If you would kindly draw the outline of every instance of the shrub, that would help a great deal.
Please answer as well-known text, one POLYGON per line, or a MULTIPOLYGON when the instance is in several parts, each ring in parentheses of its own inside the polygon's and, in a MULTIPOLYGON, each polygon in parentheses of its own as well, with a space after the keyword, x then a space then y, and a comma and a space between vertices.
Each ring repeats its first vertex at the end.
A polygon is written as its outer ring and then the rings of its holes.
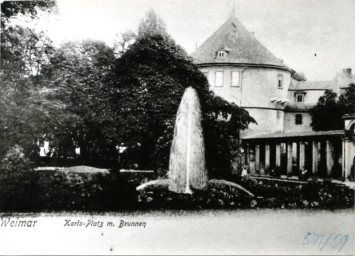
POLYGON ((128 182, 115 173, 105 174, 99 173, 95 174, 81 173, 44 171, 38 172, 16 172, 4 171, 0 173, 0 211, 79 211, 108 211, 134 208, 137 201, 136 185, 128 182))
POLYGON ((354 207, 354 190, 350 188, 340 184, 333 183, 329 180, 321 181, 317 179, 309 179, 307 183, 292 183, 285 181, 281 181, 265 180, 261 181, 248 177, 238 178, 238 183, 259 197, 258 203, 258 207, 263 208, 324 208, 328 209, 341 208, 354 207))
POLYGON ((32 169, 30 166, 28 158, 24 155, 23 148, 17 145, 16 145, 10 149, 6 154, 4 158, 1 163, 1 168, 5 170, 12 171, 27 171, 32 169))

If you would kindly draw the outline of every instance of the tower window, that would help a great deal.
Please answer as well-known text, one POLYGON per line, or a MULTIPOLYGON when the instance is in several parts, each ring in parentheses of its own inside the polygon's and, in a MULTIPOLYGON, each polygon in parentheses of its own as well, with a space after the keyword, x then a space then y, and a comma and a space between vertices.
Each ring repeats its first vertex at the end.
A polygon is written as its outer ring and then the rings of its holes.
POLYGON ((283 88, 283 75, 282 74, 278 74, 278 88, 281 89, 283 88))
POLYGON ((224 72, 222 71, 217 71, 215 74, 215 86, 217 87, 221 87, 223 86, 224 72))
POLYGON ((281 118, 281 111, 279 110, 277 110, 276 114, 276 118, 279 119, 281 118))
POLYGON ((304 95, 302 94, 297 94, 296 97, 296 101, 297 103, 301 103, 304 102, 304 95))
POLYGON ((231 74, 231 86, 234 87, 239 87, 240 85, 240 72, 234 71, 232 71, 231 74))
POLYGON ((227 54, 223 51, 219 51, 218 53, 217 51, 217 56, 220 58, 224 58, 226 55, 227 54))
POLYGON ((295 117, 295 124, 297 125, 301 125, 302 123, 302 114, 296 114, 295 117))

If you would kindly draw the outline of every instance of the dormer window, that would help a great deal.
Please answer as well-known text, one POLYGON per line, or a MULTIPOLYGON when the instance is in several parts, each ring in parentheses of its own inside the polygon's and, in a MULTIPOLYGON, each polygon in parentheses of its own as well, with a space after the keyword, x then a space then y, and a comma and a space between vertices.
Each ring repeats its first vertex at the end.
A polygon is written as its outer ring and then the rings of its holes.
POLYGON ((282 74, 278 74, 278 88, 281 89, 283 88, 283 75, 282 74))
POLYGON ((217 53, 217 57, 220 58, 225 58, 226 56, 226 52, 224 51, 218 51, 217 53))

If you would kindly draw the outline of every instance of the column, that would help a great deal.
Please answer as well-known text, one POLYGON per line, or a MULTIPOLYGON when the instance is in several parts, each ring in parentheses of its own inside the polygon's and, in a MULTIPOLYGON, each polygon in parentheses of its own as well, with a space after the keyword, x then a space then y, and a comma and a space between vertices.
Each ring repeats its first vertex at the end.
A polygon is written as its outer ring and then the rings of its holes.
POLYGON ((342 177, 345 181, 346 174, 345 176, 346 170, 345 172, 346 166, 346 160, 345 153, 346 155, 345 148, 345 141, 346 140, 342 139, 342 157, 341 155, 342 159, 341 158, 342 162, 342 177))
POLYGON ((350 140, 346 138, 347 139, 343 139, 343 154, 342 158, 343 164, 342 176, 345 181, 348 181, 350 176, 351 176, 351 167, 353 163, 353 159, 354 157, 351 152, 351 144, 354 143, 350 140))
POLYGON ((265 170, 268 171, 269 171, 270 165, 270 146, 271 145, 267 144, 265 146, 265 170))
POLYGON ((318 152, 318 168, 317 169, 319 173, 319 168, 321 160, 322 160, 321 149, 322 145, 320 141, 319 141, 317 146, 318 152))
POLYGON ((297 168, 298 164, 298 144, 297 142, 293 142, 292 145, 292 173, 293 171, 293 166, 296 166, 297 168))
POLYGON ((255 154, 254 150, 249 148, 249 166, 250 174, 254 175, 255 173, 255 154))
POLYGON ((287 145, 287 176, 291 176, 292 174, 292 142, 288 142, 287 145))
POLYGON ((300 146, 299 148, 300 152, 299 157, 299 169, 302 170, 300 171, 305 170, 305 144, 304 142, 300 142, 300 146))
POLYGON ((250 164, 249 166, 250 162, 250 149, 249 144, 246 144, 246 164, 248 167, 249 170, 250 166, 250 164))
POLYGON ((275 151, 276 149, 276 161, 275 163, 276 167, 280 167, 281 165, 281 146, 280 144, 276 144, 275 151))
POLYGON ((258 143, 255 147, 255 170, 258 171, 260 170, 260 146, 258 143))
POLYGON ((327 175, 330 176, 331 176, 332 172, 332 169, 334 165, 333 153, 334 149, 332 144, 331 141, 326 141, 326 161, 327 175))
POLYGON ((315 174, 317 173, 318 169, 318 142, 314 141, 312 143, 312 173, 315 174))

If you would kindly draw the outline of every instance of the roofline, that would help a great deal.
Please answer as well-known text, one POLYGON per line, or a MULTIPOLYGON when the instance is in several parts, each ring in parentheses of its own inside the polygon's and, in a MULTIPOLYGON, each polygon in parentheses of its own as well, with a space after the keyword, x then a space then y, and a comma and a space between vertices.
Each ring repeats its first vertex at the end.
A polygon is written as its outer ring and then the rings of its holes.
POLYGON ((285 139, 289 139, 312 138, 321 136, 324 137, 328 137, 341 136, 345 135, 345 130, 331 130, 329 131, 317 131, 305 132, 285 133, 277 133, 261 135, 247 136, 240 138, 243 140, 253 140, 272 139, 276 140, 285 139))
POLYGON ((269 110, 282 111, 285 109, 283 108, 278 108, 274 107, 276 108, 270 107, 260 107, 254 106, 256 107, 250 106, 241 106, 242 108, 247 109, 260 109, 269 110))
POLYGON ((299 89, 291 88, 293 89, 288 89, 288 91, 324 91, 329 89, 326 88, 322 88, 324 89, 318 88, 313 88, 299 89))
POLYGON ((219 66, 239 66, 247 68, 250 67, 251 67, 272 68, 282 70, 288 71, 291 73, 295 72, 294 71, 294 70, 288 67, 284 66, 268 64, 262 64, 244 63, 237 63, 229 62, 217 63, 211 62, 213 63, 193 63, 199 67, 219 66))

